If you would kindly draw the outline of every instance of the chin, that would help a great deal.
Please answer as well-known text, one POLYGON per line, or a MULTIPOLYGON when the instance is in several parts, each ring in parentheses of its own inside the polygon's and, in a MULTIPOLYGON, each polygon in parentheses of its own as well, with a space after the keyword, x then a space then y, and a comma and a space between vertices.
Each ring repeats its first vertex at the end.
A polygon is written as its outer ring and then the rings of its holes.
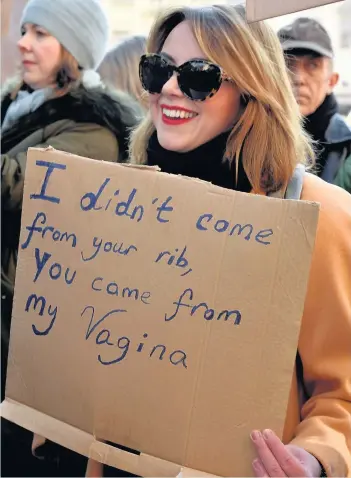
POLYGON ((157 134, 159 143, 164 149, 171 151, 178 152, 184 152, 188 151, 193 148, 188 148, 182 137, 179 135, 162 134, 159 130, 157 134))
POLYGON ((38 88, 37 83, 38 83, 37 79, 30 74, 26 74, 26 72, 23 76, 23 79, 24 83, 25 83, 33 89, 37 89, 38 88))
POLYGON ((300 108, 300 113, 301 111, 302 116, 309 116, 313 113, 315 112, 309 108, 300 108))
POLYGON ((313 113, 313 108, 311 108, 311 106, 305 104, 301 104, 300 102, 299 107, 300 113, 304 116, 308 116, 313 113))

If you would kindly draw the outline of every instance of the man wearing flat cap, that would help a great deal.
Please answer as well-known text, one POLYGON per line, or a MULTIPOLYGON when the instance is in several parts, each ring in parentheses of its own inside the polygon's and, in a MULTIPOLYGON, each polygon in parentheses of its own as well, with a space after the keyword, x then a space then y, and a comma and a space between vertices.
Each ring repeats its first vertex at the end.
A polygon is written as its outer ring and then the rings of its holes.
POLYGON ((326 181, 338 185, 351 193, 351 129, 344 118, 338 112, 338 105, 333 90, 340 76, 334 72, 333 65, 334 54, 330 37, 322 25, 318 22, 309 18, 298 18, 292 23, 282 28, 278 34, 291 75, 294 93, 302 114, 305 118, 305 128, 315 141, 318 141, 317 148, 317 157, 316 174, 326 181))

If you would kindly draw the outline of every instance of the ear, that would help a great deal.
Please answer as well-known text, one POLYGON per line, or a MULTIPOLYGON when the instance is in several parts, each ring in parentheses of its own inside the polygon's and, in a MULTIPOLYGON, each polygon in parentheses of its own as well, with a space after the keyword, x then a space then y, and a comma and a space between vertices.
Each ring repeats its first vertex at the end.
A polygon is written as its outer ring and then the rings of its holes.
POLYGON ((328 83, 328 94, 332 93, 334 88, 337 84, 339 80, 339 74, 337 73, 332 73, 330 76, 328 83))

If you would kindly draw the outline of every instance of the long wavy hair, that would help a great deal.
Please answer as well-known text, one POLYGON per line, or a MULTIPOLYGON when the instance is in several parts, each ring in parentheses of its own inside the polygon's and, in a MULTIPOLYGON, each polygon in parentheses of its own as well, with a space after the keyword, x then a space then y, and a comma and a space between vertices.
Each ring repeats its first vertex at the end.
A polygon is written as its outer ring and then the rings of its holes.
MULTIPOLYGON (((271 192, 286 187, 297 164, 313 165, 314 155, 311 138, 304 132, 301 115, 292 90, 280 43, 274 31, 265 22, 247 23, 245 8, 241 5, 231 6, 215 5, 201 8, 184 7, 171 9, 157 19, 149 35, 147 47, 148 52, 160 52, 166 39, 172 30, 183 21, 187 21, 200 47, 207 58, 222 67, 242 94, 244 108, 241 116, 231 131, 227 143, 225 158, 231 162, 236 161, 235 171, 237 176, 239 156, 242 160, 244 169, 255 191, 271 192)), ((147 144, 155 129, 149 111, 145 118, 132 134, 130 149, 130 162, 139 164, 147 162, 147 144)))
POLYGON ((146 52, 146 37, 138 35, 139 36, 132 36, 127 38, 107 53, 103 61, 99 67, 98 71, 103 81, 107 84, 127 93, 137 100, 143 108, 147 109, 148 105, 148 96, 142 87, 139 77, 139 63, 140 57, 146 52))

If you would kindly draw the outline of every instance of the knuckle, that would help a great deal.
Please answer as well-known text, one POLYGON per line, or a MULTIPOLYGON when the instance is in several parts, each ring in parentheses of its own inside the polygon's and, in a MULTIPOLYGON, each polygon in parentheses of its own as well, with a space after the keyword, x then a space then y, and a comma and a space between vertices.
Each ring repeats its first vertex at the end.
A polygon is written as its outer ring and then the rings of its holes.
POLYGON ((297 464, 296 459, 292 456, 288 456, 284 458, 284 467, 290 468, 297 464))
POLYGON ((279 465, 277 464, 272 464, 271 469, 271 474, 272 472, 271 476, 281 476, 281 471, 283 470, 281 470, 279 465))

